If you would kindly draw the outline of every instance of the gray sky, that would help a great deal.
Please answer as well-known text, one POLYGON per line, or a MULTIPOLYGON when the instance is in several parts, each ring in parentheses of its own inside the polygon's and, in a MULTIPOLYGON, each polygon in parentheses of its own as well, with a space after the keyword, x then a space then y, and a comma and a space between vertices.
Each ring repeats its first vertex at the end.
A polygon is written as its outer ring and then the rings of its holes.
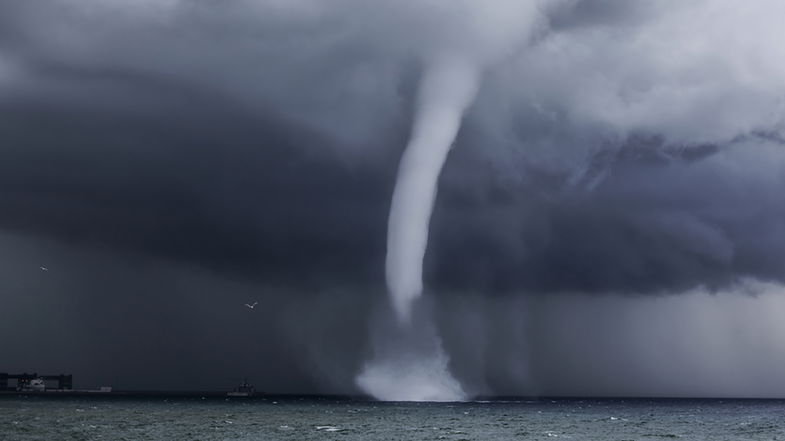
POLYGON ((777 314, 785 273, 785 56, 782 2, 765 0, 741 7, 729 0, 666 1, 570 0, 538 3, 534 9, 511 0, 366 2, 359 0, 240 1, 221 5, 199 0, 163 1, 7 0, 0 5, 0 300, 10 314, 0 322, 5 341, 0 371, 69 371, 85 386, 120 380, 120 386, 146 388, 225 388, 248 376, 262 389, 278 392, 356 392, 352 378, 370 354, 371 323, 385 313, 384 261, 387 212, 398 160, 409 133, 413 102, 422 63, 445 52, 460 52, 486 65, 482 84, 442 175, 424 273, 428 306, 437 322, 456 376, 474 393, 785 395, 785 375, 770 367, 785 356, 777 314), (252 312, 241 305, 254 299, 261 305, 252 312), (518 31, 533 22, 532 36, 518 31))

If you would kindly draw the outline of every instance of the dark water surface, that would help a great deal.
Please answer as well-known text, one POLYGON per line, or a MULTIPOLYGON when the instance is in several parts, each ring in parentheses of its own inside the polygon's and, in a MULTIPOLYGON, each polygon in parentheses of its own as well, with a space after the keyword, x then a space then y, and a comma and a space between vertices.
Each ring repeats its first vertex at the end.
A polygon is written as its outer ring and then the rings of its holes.
POLYGON ((785 400, 596 400, 592 399, 522 400, 460 403, 389 403, 321 398, 278 398, 252 399, 146 397, 142 398, 104 397, 80 397, 0 396, 0 440, 370 440, 551 440, 556 439, 587 440, 645 440, 668 439, 699 440, 785 440, 785 400))

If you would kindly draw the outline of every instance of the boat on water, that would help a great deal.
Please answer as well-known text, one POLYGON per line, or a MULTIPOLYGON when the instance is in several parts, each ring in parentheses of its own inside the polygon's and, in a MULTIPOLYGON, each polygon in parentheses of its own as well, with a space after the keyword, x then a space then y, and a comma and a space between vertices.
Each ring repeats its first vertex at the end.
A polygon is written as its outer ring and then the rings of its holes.
POLYGON ((236 387, 233 391, 227 392, 227 396, 232 397, 248 397, 253 396, 256 392, 255 388, 246 381, 248 380, 244 380, 241 384, 236 387))

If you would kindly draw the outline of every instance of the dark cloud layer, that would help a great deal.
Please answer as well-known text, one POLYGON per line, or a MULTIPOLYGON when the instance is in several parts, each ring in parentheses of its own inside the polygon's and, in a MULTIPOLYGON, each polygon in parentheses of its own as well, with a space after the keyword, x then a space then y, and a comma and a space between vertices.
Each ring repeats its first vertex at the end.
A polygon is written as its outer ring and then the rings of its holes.
MULTIPOLYGON (((3 234, 1 296, 8 309, 42 308, 48 323, 17 318, 4 322, 3 332, 29 335, 3 352, 19 358, 3 369, 35 369, 31 364, 78 370, 85 376, 111 382, 110 372, 168 372, 166 379, 130 382, 133 387, 225 387, 226 378, 253 363, 276 391, 353 391, 352 375, 368 354, 368 323, 384 300, 383 267, 387 213, 398 159, 408 134, 421 55, 397 25, 422 12, 405 1, 385 18, 373 11, 345 0, 330 8, 307 2, 242 2, 219 10, 206 2, 42 2, 17 1, 0 4, 0 230, 3 234), (52 335, 56 352, 25 357, 29 341, 52 335), (238 307, 253 297, 266 305, 251 323, 238 307), (48 275, 37 272, 39 263, 53 267, 48 275)), ((777 33, 763 20, 754 36, 740 34, 756 11, 729 17, 721 0, 676 8, 668 2, 568 1, 545 16, 534 39, 510 45, 505 63, 491 67, 442 176, 425 269, 426 285, 436 304, 458 375, 482 392, 535 391, 517 388, 538 375, 523 374, 527 349, 548 359, 548 325, 536 326, 530 341, 508 333, 520 325, 497 306, 478 308, 485 316, 471 318, 465 302, 532 306, 528 294, 625 295, 676 294, 698 289, 733 292, 745 280, 785 283, 785 146, 783 142, 781 64, 763 42, 755 57, 747 57, 751 44, 777 33), (474 321, 486 329, 487 360, 481 363, 460 341, 459 323, 474 321), (699 18, 713 5, 719 18, 693 34, 683 22, 699 18), (722 54, 715 53, 723 29, 733 37, 722 54), (673 37, 673 48, 656 43, 663 34, 673 37)), ((425 16, 410 32, 424 39, 444 39, 425 16)), ((475 7, 462 4, 453 18, 460 29, 462 13, 475 7)))
MULTIPOLYGON (((322 281, 379 285, 389 196, 396 161, 347 160, 329 155, 322 148, 328 137, 210 103, 207 115, 183 105, 155 100, 145 104, 151 107, 171 106, 175 121, 92 112, 75 115, 66 109, 30 108, 16 101, 6 105, 2 124, 9 141, 1 174, 3 185, 1 222, 7 229, 38 233, 151 256, 185 261, 265 280, 273 278, 292 283, 318 284, 322 281)), ((636 142, 595 155, 582 181, 573 184, 569 177, 526 170, 524 181, 514 184, 491 175, 494 170, 470 142, 461 142, 445 173, 442 195, 437 204, 426 276, 435 288, 463 291, 675 292, 699 286, 721 287, 746 276, 777 281, 783 277, 783 202, 777 195, 783 184, 780 145, 753 136, 719 148, 696 147, 663 154, 650 152, 651 145, 634 146, 636 142)))
POLYGON ((589 189, 584 185, 557 185, 558 192, 543 191, 547 184, 528 182, 523 188, 505 191, 494 201, 492 188, 468 215, 460 216, 461 209, 442 205, 436 215, 430 266, 436 282, 441 281, 454 290, 477 283, 488 293, 496 288, 508 292, 519 290, 531 292, 656 293, 679 292, 702 286, 714 289, 727 287, 746 277, 780 281, 785 272, 780 255, 784 238, 782 233, 785 206, 778 195, 783 183, 781 147, 759 138, 751 138, 719 149, 706 147, 686 148, 674 154, 647 152, 647 147, 626 146, 617 153, 596 155, 594 163, 605 177, 589 189))

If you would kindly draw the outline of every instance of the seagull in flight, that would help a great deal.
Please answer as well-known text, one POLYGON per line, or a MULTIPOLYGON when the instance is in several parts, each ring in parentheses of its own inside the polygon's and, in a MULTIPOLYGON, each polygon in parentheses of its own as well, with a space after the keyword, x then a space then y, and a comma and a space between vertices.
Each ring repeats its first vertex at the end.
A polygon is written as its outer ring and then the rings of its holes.
POLYGON ((250 309, 254 309, 255 307, 258 303, 259 302, 254 302, 253 304, 249 304, 247 303, 243 305, 247 307, 250 309))
POLYGON ((48 271, 48 268, 44 266, 40 266, 40 269, 43 271, 48 271))

